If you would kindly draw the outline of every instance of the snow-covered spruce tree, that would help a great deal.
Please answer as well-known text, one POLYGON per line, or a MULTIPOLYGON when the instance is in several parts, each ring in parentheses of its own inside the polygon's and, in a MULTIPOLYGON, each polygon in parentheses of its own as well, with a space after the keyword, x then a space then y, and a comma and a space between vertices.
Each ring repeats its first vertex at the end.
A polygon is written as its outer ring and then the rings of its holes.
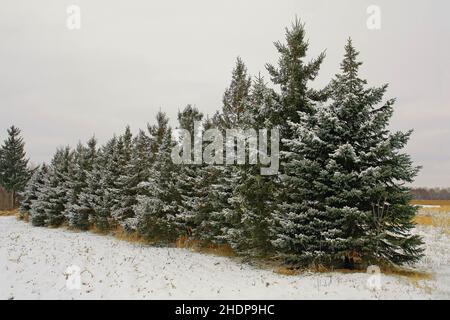
MULTIPOLYGON (((204 165, 194 164, 194 149, 195 133, 194 128, 195 122, 199 122, 203 120, 203 115, 197 108, 190 105, 187 105, 183 110, 178 113, 179 129, 185 130, 189 133, 191 141, 191 151, 189 155, 191 163, 185 163, 179 164, 177 170, 179 173, 179 177, 177 183, 177 188, 180 194, 181 200, 180 211, 177 218, 181 229, 184 229, 187 235, 191 235, 196 226, 196 216, 200 210, 202 186, 205 166, 204 165)), ((185 136, 181 134, 179 143, 182 143, 185 136)))
POLYGON ((199 205, 200 211, 194 218, 194 227, 193 231, 195 238, 216 244, 224 244, 228 243, 228 239, 229 232, 237 222, 237 213, 229 202, 229 200, 232 196, 235 181, 232 176, 232 168, 224 166, 205 166, 202 178, 203 187, 200 191, 201 198, 199 200, 199 205))
MULTIPOLYGON (((215 237, 216 242, 230 244, 236 253, 249 257, 261 257, 272 252, 268 226, 271 221, 271 213, 274 207, 275 177, 261 176, 260 172, 261 166, 247 164, 216 168, 216 172, 211 174, 214 178, 210 189, 211 211, 209 224, 219 231, 215 237)), ((224 129, 235 128, 242 130, 254 129, 256 133, 260 129, 270 129, 274 127, 272 123, 274 106, 277 102, 275 92, 267 87, 262 77, 257 77, 252 87, 242 61, 238 60, 237 65, 233 73, 233 81, 224 96, 224 103, 223 114, 232 114, 225 117, 219 113, 214 118, 216 125, 224 129)))
MULTIPOLYGON (((197 194, 198 195, 195 214, 192 218, 190 226, 192 230, 192 234, 195 239, 203 241, 206 244, 213 243, 217 243, 217 236, 221 235, 221 226, 220 219, 214 215, 220 214, 225 205, 228 203, 227 198, 221 196, 223 195, 230 194, 230 192, 220 192, 225 186, 220 180, 223 176, 223 166, 203 164, 205 165, 198 167, 197 178, 199 181, 199 188, 197 194)), ((206 130, 215 128, 213 121, 208 117, 203 124, 203 129, 206 130)), ((203 149, 207 143, 207 142, 203 141, 203 149)))
MULTIPOLYGON (((266 125, 280 130, 281 140, 280 151, 288 151, 285 141, 295 138, 296 134, 290 123, 300 123, 300 113, 314 114, 316 103, 326 99, 326 90, 318 91, 312 89, 308 86, 317 76, 325 56, 324 52, 309 62, 305 61, 309 45, 305 37, 305 27, 297 18, 290 28, 286 28, 286 43, 278 42, 275 45, 280 55, 277 66, 269 64, 266 67, 271 77, 272 83, 279 87, 279 91, 264 90, 266 98, 271 100, 266 101, 267 108, 262 107, 266 125)), ((265 179, 271 181, 271 198, 276 201, 271 205, 276 207, 280 203, 302 202, 302 198, 291 195, 290 185, 280 179, 286 167, 282 165, 280 169, 280 175, 265 179)), ((275 210, 273 215, 269 219, 271 238, 279 238, 279 230, 283 230, 284 226, 280 226, 278 214, 275 210)))
MULTIPOLYGON (((261 164, 257 165, 251 165, 247 164, 238 167, 240 178, 229 201, 233 202, 239 213, 239 220, 231 230, 228 240, 236 252, 241 255, 249 257, 260 257, 268 255, 272 252, 269 229, 271 218, 271 214, 274 208, 274 196, 277 176, 265 176, 261 175, 261 164)), ((271 117, 272 107, 275 102, 273 90, 269 89, 265 83, 263 78, 260 76, 255 79, 251 90, 246 119, 242 125, 244 129, 255 129, 256 133, 260 129, 272 129, 273 125, 270 121, 271 117)), ((270 140, 268 145, 270 149, 270 140)))
MULTIPOLYGON (((231 244, 233 239, 237 237, 237 229, 240 222, 240 216, 239 203, 233 200, 233 193, 238 184, 241 177, 241 169, 236 165, 224 163, 223 165, 214 165, 204 168, 204 178, 209 184, 208 194, 201 201, 201 205, 203 209, 208 209, 209 211, 202 214, 207 220, 201 222, 196 231, 196 236, 217 244, 231 244), (198 234, 203 231, 205 234, 198 234)), ((244 129, 249 116, 248 109, 251 83, 251 79, 248 75, 247 69, 242 59, 237 58, 235 67, 232 72, 232 77, 230 85, 225 91, 223 98, 223 102, 221 111, 216 113, 212 119, 211 125, 222 133, 224 140, 223 150, 226 151, 226 129, 244 129)))
POLYGON ((115 223, 111 216, 112 208, 118 193, 118 190, 116 186, 116 181, 119 176, 119 151, 121 148, 121 138, 114 137, 110 139, 102 149, 101 154, 96 162, 93 172, 88 181, 90 185, 88 190, 94 191, 93 190, 99 183, 99 190, 92 193, 92 202, 95 215, 90 217, 90 221, 93 221, 95 227, 102 231, 107 231, 114 227, 115 223))
POLYGON ((142 130, 139 131, 133 142, 133 151, 131 161, 132 171, 134 172, 135 178, 138 181, 136 185, 143 181, 146 181, 149 177, 149 171, 151 164, 151 149, 152 145, 150 137, 142 130))
POLYGON ((43 184, 43 171, 41 167, 38 167, 33 170, 33 173, 26 185, 23 192, 20 193, 20 198, 21 198, 19 210, 19 218, 24 219, 30 212, 32 204, 37 199, 39 191, 43 184))
POLYGON ((393 111, 393 100, 382 103, 387 86, 379 88, 366 88, 366 81, 357 76, 361 63, 357 61, 357 54, 350 40, 345 48, 346 54, 341 66, 341 73, 330 83, 331 102, 326 107, 320 107, 315 114, 300 113, 300 122, 290 124, 297 137, 285 140, 289 150, 286 154, 285 180, 290 192, 286 202, 281 204, 275 216, 279 226, 275 233, 276 238, 273 242, 287 262, 297 265, 320 264, 335 266, 343 263, 347 267, 353 267, 355 263, 368 264, 372 263, 381 264, 386 263, 403 264, 417 261, 421 255, 421 239, 410 232, 414 225, 412 221, 416 211, 410 204, 410 193, 405 184, 412 182, 419 168, 413 166, 409 156, 401 151, 406 145, 411 133, 390 132, 388 127, 393 111))
POLYGON ((100 150, 96 149, 96 154, 92 162, 92 169, 87 172, 86 185, 82 190, 79 196, 79 209, 78 207, 79 220, 85 228, 93 226, 102 231, 107 231, 109 228, 109 213, 105 202, 104 173, 106 170, 106 156, 108 148, 106 147, 112 142, 110 142, 100 150))
POLYGON ((122 135, 118 145, 119 146, 117 158, 118 177, 116 182, 117 196, 114 200, 111 214, 113 218, 119 225, 124 226, 127 219, 134 217, 133 207, 136 203, 136 198, 137 184, 140 182, 137 175, 140 173, 136 172, 134 166, 139 164, 134 161, 132 162, 134 150, 133 143, 133 136, 129 126, 127 126, 124 134, 122 135))
MULTIPOLYGON (((49 183, 48 181, 49 177, 49 169, 47 165, 43 163, 35 173, 32 180, 34 185, 35 186, 29 185, 29 190, 35 189, 34 194, 35 199, 32 199, 29 211, 30 216, 30 220, 33 226, 45 226, 47 217, 46 207, 49 201, 48 187, 49 183)), ((30 196, 32 195, 30 192, 30 196)))
POLYGON ((84 165, 83 165, 85 154, 85 147, 79 142, 77 146, 73 152, 71 161, 68 169, 67 180, 65 184, 67 195, 67 200, 63 214, 68 223, 72 227, 78 227, 78 215, 76 214, 76 210, 78 206, 78 197, 84 185, 86 178, 86 173, 84 170, 84 165))
POLYGON ((0 185, 4 187, 7 191, 11 193, 11 202, 14 207, 17 205, 17 194, 23 191, 26 184, 30 177, 31 173, 28 167, 28 159, 26 159, 26 154, 24 148, 25 144, 22 137, 20 135, 21 131, 17 127, 13 126, 7 129, 8 137, 4 142, 0 149, 0 185))
POLYGON ((171 242, 176 240, 181 233, 178 217, 180 210, 181 200, 181 196, 177 186, 178 174, 177 167, 173 162, 171 157, 172 149, 175 145, 172 136, 172 129, 167 125, 168 120, 165 114, 160 113, 157 117, 159 126, 155 128, 155 141, 162 142, 153 150, 157 150, 149 175, 149 180, 140 184, 141 192, 137 197, 138 202, 134 207, 136 217, 133 219, 128 219, 129 225, 138 230, 146 239, 171 242))
POLYGON ((126 174, 121 179, 123 184, 128 190, 126 201, 127 205, 130 209, 127 214, 121 222, 121 224, 127 232, 133 231, 133 225, 135 216, 134 207, 137 203, 137 195, 144 193, 141 186, 142 182, 148 181, 152 162, 151 155, 151 139, 144 131, 140 130, 136 137, 133 140, 133 148, 130 162, 126 167, 126 174))
POLYGON ((45 187, 47 189, 46 194, 42 200, 44 209, 47 216, 45 221, 45 225, 50 226, 60 226, 65 220, 64 212, 66 207, 70 200, 70 193, 71 187, 69 183, 71 179, 70 174, 70 169, 73 159, 73 153, 68 146, 57 150, 51 162, 51 165, 48 171, 45 187))
MULTIPOLYGON (((135 198, 133 208, 134 216, 126 219, 123 224, 125 230, 129 232, 133 231, 137 231, 145 229, 145 224, 143 221, 143 210, 140 215, 136 212, 136 208, 139 204, 139 199, 143 200, 148 197, 152 197, 148 184, 154 171, 153 165, 157 159, 158 152, 168 131, 170 130, 169 124, 169 120, 165 113, 159 111, 156 116, 156 124, 154 125, 147 124, 148 135, 141 130, 135 142, 135 148, 133 154, 132 164, 136 180, 135 198)), ((150 237, 153 236, 148 233, 144 232, 150 237)))
POLYGON ((69 174, 70 178, 68 182, 69 190, 69 200, 65 207, 65 215, 67 218, 70 226, 83 230, 87 230, 90 226, 89 217, 89 212, 90 208, 89 204, 84 201, 88 187, 88 176, 92 173, 97 154, 96 140, 93 136, 88 142, 86 147, 80 144, 76 148, 69 174))

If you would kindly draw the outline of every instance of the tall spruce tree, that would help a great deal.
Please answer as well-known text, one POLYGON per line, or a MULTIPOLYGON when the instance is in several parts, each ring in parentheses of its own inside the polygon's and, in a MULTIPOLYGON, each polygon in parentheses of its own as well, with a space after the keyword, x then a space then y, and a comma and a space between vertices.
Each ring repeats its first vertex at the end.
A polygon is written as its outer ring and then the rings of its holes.
POLYGON ((60 226, 65 221, 66 217, 64 214, 66 206, 70 202, 71 190, 70 180, 71 182, 70 172, 73 161, 74 154, 68 146, 57 150, 51 162, 50 168, 49 168, 45 185, 46 191, 47 194, 43 196, 42 202, 46 215, 45 225, 50 226, 60 226))
POLYGON ((96 139, 93 136, 87 143, 87 147, 79 144, 75 152, 72 166, 70 170, 69 193, 69 201, 66 205, 65 214, 67 217, 70 226, 83 230, 88 229, 91 224, 89 221, 89 213, 91 208, 87 202, 86 204, 86 192, 89 187, 89 177, 92 173, 96 161, 97 155, 96 139))
POLYGON ((136 190, 137 185, 140 181, 137 179, 135 169, 136 162, 132 163, 133 155, 133 136, 129 126, 127 126, 125 131, 120 140, 120 147, 118 151, 118 160, 117 164, 118 168, 118 175, 116 183, 117 192, 117 196, 114 200, 114 203, 112 207, 112 216, 119 225, 124 226, 126 225, 126 220, 130 218, 134 217, 133 207, 136 203, 136 190))
POLYGON ((93 187, 99 182, 101 192, 93 199, 95 207, 95 214, 94 223, 97 228, 102 231, 107 231, 114 227, 115 223, 111 215, 113 207, 118 191, 116 183, 120 171, 119 158, 119 153, 121 148, 121 139, 115 136, 111 139, 110 139, 102 149, 101 155, 99 159, 98 165, 92 176, 93 180, 89 181, 92 183, 91 187, 93 187))
MULTIPOLYGON (((226 195, 230 192, 222 192, 223 188, 227 186, 220 181, 223 177, 223 166, 205 164, 198 169, 199 188, 197 193, 199 202, 195 205, 196 211, 191 222, 192 234, 195 239, 200 240, 205 244, 216 243, 220 242, 217 237, 222 235, 221 229, 222 225, 220 215, 222 210, 227 203, 226 195)), ((216 128, 211 118, 207 118, 203 124, 203 129, 206 130, 216 128)), ((207 142, 203 141, 203 148, 207 142)))
MULTIPOLYGON (((187 163, 180 164, 177 170, 179 173, 179 178, 177 182, 177 188, 180 193, 181 201, 180 212, 178 217, 180 225, 180 227, 185 229, 187 234, 191 235, 195 226, 196 215, 200 209, 201 192, 205 165, 194 164, 195 133, 197 134, 194 129, 195 122, 201 123, 203 115, 197 108, 190 105, 187 105, 183 110, 178 113, 179 129, 185 130, 189 135, 190 139, 190 152, 189 156, 192 163, 191 164, 187 163)), ((186 137, 181 134, 179 143, 182 143, 186 137)))
POLYGON ((285 181, 290 191, 286 201, 280 205, 275 217, 278 223, 273 242, 282 256, 289 262, 297 265, 320 264, 352 267, 356 264, 385 263, 403 264, 417 261, 421 255, 421 239, 410 232, 414 225, 412 221, 416 210, 409 202, 411 198, 409 190, 404 184, 412 182, 419 169, 413 165, 409 156, 401 151, 406 145, 411 133, 390 132, 388 127, 393 111, 394 99, 382 103, 387 86, 376 88, 366 88, 367 82, 359 77, 358 73, 361 63, 357 59, 358 54, 349 40, 345 48, 345 57, 341 65, 341 72, 330 84, 331 101, 328 105, 319 107, 315 114, 300 113, 300 122, 290 124, 296 136, 285 143, 289 150, 286 154, 285 181))
POLYGON ((74 227, 78 227, 79 223, 78 222, 79 217, 77 213, 79 195, 86 181, 86 174, 84 166, 85 148, 80 142, 74 151, 72 155, 72 160, 69 167, 68 174, 68 178, 66 183, 67 193, 67 203, 65 204, 64 215, 68 222, 70 226, 74 227))
POLYGON ((177 186, 178 174, 177 167, 171 159, 172 149, 175 145, 172 135, 172 130, 168 125, 168 119, 162 112, 157 115, 158 124, 153 128, 155 144, 153 150, 157 152, 154 157, 154 161, 151 168, 148 181, 141 183, 139 187, 143 190, 137 197, 137 203, 134 207, 136 215, 134 219, 128 219, 129 225, 137 230, 148 239, 155 240, 172 242, 176 240, 181 233, 178 215, 179 215, 181 203, 181 196, 177 186))
MULTIPOLYGON (((289 150, 285 142, 296 137, 296 132, 289 123, 300 123, 302 113, 314 114, 318 102, 324 101, 327 97, 326 90, 315 90, 310 88, 310 83, 316 79, 325 56, 324 52, 314 59, 306 61, 309 45, 306 36, 304 24, 296 19, 290 28, 286 28, 286 36, 285 43, 276 41, 275 46, 280 55, 277 66, 267 64, 266 68, 271 76, 272 83, 280 88, 276 91, 267 89, 260 83, 255 93, 257 100, 256 106, 264 106, 259 109, 263 116, 256 116, 264 122, 266 127, 279 129, 281 138, 280 145, 280 150, 285 151, 289 150)), ((272 177, 264 177, 265 184, 260 185, 270 194, 268 206, 272 210, 280 203, 296 201, 302 201, 302 197, 295 199, 289 195, 293 192, 287 183, 281 179, 285 168, 282 163, 287 159, 281 159, 280 174, 272 177)), ((275 225, 279 226, 276 212, 266 218, 271 229, 275 225)), ((264 232, 260 234, 265 236, 264 232)))
MULTIPOLYGON (((237 167, 237 163, 231 164, 225 162, 223 165, 214 165, 207 169, 206 181, 210 184, 208 195, 203 201, 202 207, 209 209, 207 220, 199 230, 207 230, 203 238, 218 244, 232 244, 233 240, 237 237, 238 230, 237 229, 240 222, 240 217, 239 202, 234 201, 233 195, 235 188, 239 185, 241 177, 241 169, 237 167)), ((212 119, 212 126, 221 131, 224 141, 223 149, 226 153, 227 147, 226 130, 231 129, 245 130, 245 124, 249 122, 249 111, 251 80, 246 67, 242 59, 237 58, 235 66, 232 72, 232 78, 229 87, 224 91, 222 109, 216 113, 212 119)), ((236 145, 229 146, 236 150, 236 145)), ((243 139, 243 137, 238 137, 238 139, 243 139)))
POLYGON ((33 202, 37 199, 38 193, 43 184, 43 169, 40 167, 38 167, 33 170, 33 173, 31 177, 28 181, 25 187, 23 192, 21 192, 20 197, 21 198, 19 212, 19 218, 22 219, 29 215, 33 202))
POLYGON ((121 179, 124 185, 128 189, 126 205, 130 207, 130 209, 121 224, 127 232, 133 231, 133 224, 135 220, 135 216, 134 207, 137 203, 137 195, 145 193, 141 184, 150 178, 150 170, 152 163, 152 159, 151 148, 152 146, 150 137, 143 131, 141 129, 133 141, 133 148, 130 162, 129 163, 126 168, 126 174, 121 179))
MULTIPOLYGON (((238 167, 240 179, 234 189, 230 201, 238 212, 238 220, 230 232, 228 240, 237 253, 249 257, 260 257, 269 255, 272 251, 270 239, 269 226, 271 222, 271 212, 273 211, 275 203, 274 196, 277 176, 265 176, 261 175, 261 163, 257 165, 246 164, 238 167)), ((258 76, 255 80, 251 89, 246 120, 240 125, 245 129, 254 129, 256 133, 260 129, 265 129, 269 130, 273 128, 269 115, 275 102, 273 90, 269 89, 261 76, 258 76)), ((268 145, 270 148, 270 140, 268 145)))
POLYGON ((0 185, 4 187, 7 191, 11 193, 11 203, 14 208, 17 204, 17 194, 23 191, 28 180, 29 180, 31 173, 28 167, 28 159, 26 159, 26 154, 24 149, 25 145, 23 139, 20 135, 21 131, 16 126, 11 126, 7 131, 8 137, 4 142, 0 149, 0 185))
POLYGON ((94 226, 101 231, 107 231, 109 228, 109 219, 108 221, 109 213, 106 205, 105 194, 104 181, 106 170, 106 156, 105 158, 106 146, 100 149, 96 149, 96 154, 92 162, 92 168, 87 173, 86 185, 81 192, 79 198, 79 203, 78 213, 80 216, 79 221, 83 223, 81 225, 86 227, 90 226, 94 226))
POLYGON ((27 188, 27 192, 27 197, 32 197, 29 211, 30 216, 30 220, 33 226, 45 226, 47 218, 46 206, 49 201, 48 187, 49 183, 48 181, 49 177, 49 169, 47 165, 43 164, 36 172, 32 180, 30 180, 29 188, 27 188), (29 189, 31 193, 28 193, 29 189))

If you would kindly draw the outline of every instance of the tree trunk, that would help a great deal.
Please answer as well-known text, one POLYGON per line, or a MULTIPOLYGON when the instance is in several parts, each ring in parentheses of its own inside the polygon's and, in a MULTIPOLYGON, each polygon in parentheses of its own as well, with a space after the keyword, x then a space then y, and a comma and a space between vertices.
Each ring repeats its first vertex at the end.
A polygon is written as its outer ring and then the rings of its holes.
POLYGON ((11 193, 12 202, 11 209, 15 209, 16 207, 16 191, 13 189, 11 193))

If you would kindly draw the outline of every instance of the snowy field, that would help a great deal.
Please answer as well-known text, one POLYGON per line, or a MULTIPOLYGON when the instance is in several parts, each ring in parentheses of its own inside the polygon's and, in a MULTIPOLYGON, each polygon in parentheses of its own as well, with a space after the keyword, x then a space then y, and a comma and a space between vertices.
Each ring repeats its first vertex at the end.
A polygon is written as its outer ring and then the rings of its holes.
POLYGON ((264 270, 240 263, 232 259, 207 255, 174 248, 158 248, 124 242, 113 238, 87 233, 80 233, 59 229, 35 228, 28 224, 17 221, 15 217, 0 217, 0 299, 191 299, 450 299, 450 238, 434 227, 420 227, 416 230, 426 240, 426 257, 415 268, 434 274, 432 279, 415 281, 403 276, 373 276, 363 273, 344 274, 340 273, 304 274, 293 276, 284 276, 269 270, 264 270))

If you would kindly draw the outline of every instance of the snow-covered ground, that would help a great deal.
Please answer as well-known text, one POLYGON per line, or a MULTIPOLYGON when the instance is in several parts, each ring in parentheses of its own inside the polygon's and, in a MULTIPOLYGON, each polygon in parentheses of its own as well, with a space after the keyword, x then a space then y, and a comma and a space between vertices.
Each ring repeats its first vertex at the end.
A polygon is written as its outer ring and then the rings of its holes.
POLYGON ((240 263, 232 259, 201 254, 182 249, 152 247, 120 241, 114 238, 87 233, 80 233, 59 229, 35 228, 12 217, 0 217, 0 299, 194 299, 418 299, 450 299, 450 238, 432 227, 421 227, 416 231, 425 237, 426 245, 426 257, 416 268, 435 274, 433 279, 416 282, 401 276, 373 276, 363 273, 344 274, 340 273, 304 274, 293 276, 284 276, 269 270, 264 270, 240 263))

